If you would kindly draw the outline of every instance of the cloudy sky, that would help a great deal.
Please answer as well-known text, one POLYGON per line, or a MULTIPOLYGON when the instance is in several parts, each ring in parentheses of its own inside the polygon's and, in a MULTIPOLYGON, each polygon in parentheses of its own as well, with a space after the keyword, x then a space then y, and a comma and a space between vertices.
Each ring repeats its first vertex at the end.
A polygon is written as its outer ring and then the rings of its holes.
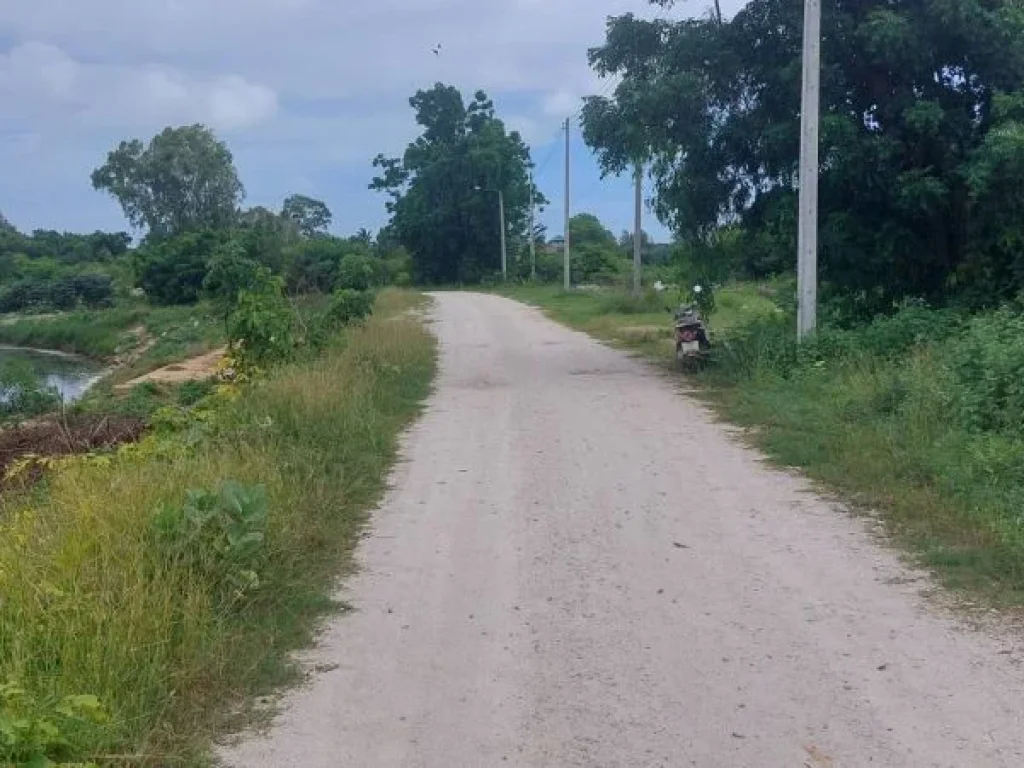
MULTIPOLYGON (((377 152, 398 155, 416 132, 407 97, 437 81, 458 85, 467 94, 480 87, 493 96, 502 117, 525 135, 540 166, 538 183, 553 203, 545 217, 552 233, 559 232, 562 192, 558 123, 578 108, 582 96, 606 89, 587 67, 586 50, 602 41, 606 17, 631 11, 646 15, 652 12, 647 0, 0 0, 0 210, 19 227, 83 230, 128 228, 116 204, 90 188, 89 173, 122 138, 149 138, 166 125, 202 122, 214 128, 231 146, 248 193, 247 204, 278 207, 285 194, 298 192, 324 199, 335 212, 337 232, 379 228, 385 219, 382 198, 366 189, 377 152), (440 42, 442 55, 430 52, 440 42)), ((591 156, 577 140, 574 144, 574 209, 595 212, 616 231, 630 225, 631 198, 628 180, 600 180, 591 156)), ((701 0, 692 0, 671 13, 704 13, 701 0)))

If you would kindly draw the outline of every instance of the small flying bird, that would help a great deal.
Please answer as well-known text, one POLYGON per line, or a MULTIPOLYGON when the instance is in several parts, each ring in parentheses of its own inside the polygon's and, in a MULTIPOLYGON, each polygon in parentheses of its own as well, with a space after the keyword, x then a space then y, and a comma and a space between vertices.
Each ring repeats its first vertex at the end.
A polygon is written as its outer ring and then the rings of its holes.
POLYGON ((440 56, 442 49, 442 45, 439 43, 436 47, 432 48, 432 52, 433 52, 435 56, 440 56))

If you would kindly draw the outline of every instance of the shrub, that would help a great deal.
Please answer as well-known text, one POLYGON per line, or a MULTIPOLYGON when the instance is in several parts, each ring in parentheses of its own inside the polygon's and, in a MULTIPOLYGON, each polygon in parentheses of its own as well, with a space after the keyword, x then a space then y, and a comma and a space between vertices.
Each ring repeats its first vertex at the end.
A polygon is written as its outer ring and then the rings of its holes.
POLYGON ((115 280, 110 274, 99 272, 90 272, 75 276, 73 281, 76 295, 87 307, 98 308, 110 305, 115 293, 115 280))
POLYGON ((355 291, 367 291, 372 287, 375 281, 375 269, 373 261, 368 257, 360 254, 350 253, 340 260, 334 282, 335 289, 349 289, 355 291))
POLYGON ((76 759, 73 747, 65 736, 65 730, 83 722, 103 725, 110 717, 96 697, 88 695, 67 696, 57 705, 44 710, 21 688, 13 682, 0 683, 0 762, 4 765, 37 766, 71 765, 63 761, 76 759))
POLYGON ((946 364, 953 374, 955 406, 962 421, 974 430, 1024 431, 1024 317, 1007 309, 972 318, 956 341, 947 347, 946 364))
POLYGON ((155 551, 159 552, 169 570, 190 572, 212 586, 220 603, 236 603, 259 586, 259 572, 266 558, 265 539, 268 511, 266 492, 262 486, 245 486, 230 480, 222 483, 216 491, 189 490, 182 506, 163 506, 155 513, 152 523, 155 551))
POLYGON ((246 256, 243 248, 239 243, 229 242, 217 249, 211 258, 203 286, 204 290, 214 301, 225 319, 230 315, 242 291, 255 289, 263 281, 269 279, 270 273, 266 268, 246 256))
POLYGON ((0 413, 24 415, 29 416, 44 413, 54 408, 60 401, 60 396, 56 390, 41 384, 36 374, 27 362, 20 360, 9 360, 0 367, 0 413))
POLYGON ((52 278, 35 276, 26 277, 13 283, 0 292, 0 312, 21 312, 26 310, 51 308, 59 310, 70 310, 82 303, 90 307, 108 306, 114 294, 114 282, 112 277, 104 273, 85 273, 80 275, 66 274, 52 278))
POLYGON ((339 238, 324 236, 317 236, 299 243, 286 250, 284 272, 287 290, 292 294, 316 292, 327 293, 334 287, 338 267, 343 258, 351 252, 352 246, 339 238))
POLYGON ((263 367, 288 360, 295 350, 293 328, 294 313, 283 294, 282 281, 278 278, 267 277, 259 285, 251 289, 241 291, 228 319, 228 337, 244 367, 263 367))
POLYGON ((370 315, 374 306, 375 296, 371 291, 361 291, 349 289, 342 289, 334 293, 328 312, 331 318, 339 328, 364 319, 370 315))
POLYGON ((613 284, 620 281, 626 270, 627 262, 621 258, 615 248, 588 243, 584 243, 574 247, 571 253, 573 281, 580 283, 613 284))
POLYGON ((339 330, 344 327, 363 320, 372 313, 376 298, 373 292, 344 289, 335 292, 327 308, 309 321, 307 328, 307 344, 314 351, 320 351, 339 330))
POLYGON ((224 241, 225 233, 207 231, 190 233, 146 247, 139 254, 141 265, 139 284, 151 300, 158 304, 171 305, 195 303, 200 297, 208 270, 207 261, 224 241))
POLYGON ((720 371, 729 379, 735 381, 757 378, 762 375, 788 376, 797 366, 800 359, 795 334, 795 325, 790 317, 781 316, 776 318, 760 320, 733 330, 725 342, 713 347, 714 358, 719 364, 720 371))

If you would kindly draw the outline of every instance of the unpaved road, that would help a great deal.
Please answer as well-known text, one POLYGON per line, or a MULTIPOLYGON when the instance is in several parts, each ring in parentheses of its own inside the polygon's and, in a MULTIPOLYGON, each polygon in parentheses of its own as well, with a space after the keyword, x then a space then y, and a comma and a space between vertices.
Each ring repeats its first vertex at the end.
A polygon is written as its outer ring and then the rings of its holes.
POLYGON ((360 551, 365 570, 344 591, 357 611, 333 624, 311 660, 325 670, 285 700, 283 713, 268 736, 249 739, 223 754, 230 765, 283 767, 702 766, 769 768, 840 766, 1024 766, 1024 686, 1017 639, 968 631, 918 596, 925 585, 874 542, 864 525, 810 494, 800 480, 766 467, 663 378, 637 363, 506 299, 448 293, 438 297, 436 329, 443 344, 442 372, 427 414, 409 436, 394 488, 360 551))

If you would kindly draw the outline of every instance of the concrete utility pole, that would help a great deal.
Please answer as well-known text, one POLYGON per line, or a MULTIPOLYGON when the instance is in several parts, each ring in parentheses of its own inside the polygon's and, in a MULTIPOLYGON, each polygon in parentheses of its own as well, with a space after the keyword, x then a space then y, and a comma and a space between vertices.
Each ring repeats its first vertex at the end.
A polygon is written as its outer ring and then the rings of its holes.
POLYGON ((803 62, 802 85, 800 169, 799 176, 798 287, 798 338, 802 340, 816 329, 817 291, 817 253, 820 88, 820 34, 821 0, 804 0, 803 62))
POLYGON ((507 281, 507 257, 506 236, 505 213, 504 198, 503 191, 498 189, 499 209, 499 213, 501 232, 501 263, 503 280, 507 281))
POLYGON ((642 282, 642 242, 643 166, 638 162, 635 173, 635 223, 633 249, 633 291, 636 296, 640 297, 642 282))
POLYGON ((570 261, 570 214, 571 210, 570 203, 570 185, 571 181, 570 170, 570 118, 566 118, 565 123, 565 183, 564 222, 565 227, 564 234, 564 290, 568 292, 571 288, 570 261))
POLYGON ((532 172, 530 175, 530 188, 529 192, 530 196, 530 208, 529 241, 531 264, 531 281, 536 281, 536 253, 535 230, 535 212, 534 189, 534 182, 532 172))

